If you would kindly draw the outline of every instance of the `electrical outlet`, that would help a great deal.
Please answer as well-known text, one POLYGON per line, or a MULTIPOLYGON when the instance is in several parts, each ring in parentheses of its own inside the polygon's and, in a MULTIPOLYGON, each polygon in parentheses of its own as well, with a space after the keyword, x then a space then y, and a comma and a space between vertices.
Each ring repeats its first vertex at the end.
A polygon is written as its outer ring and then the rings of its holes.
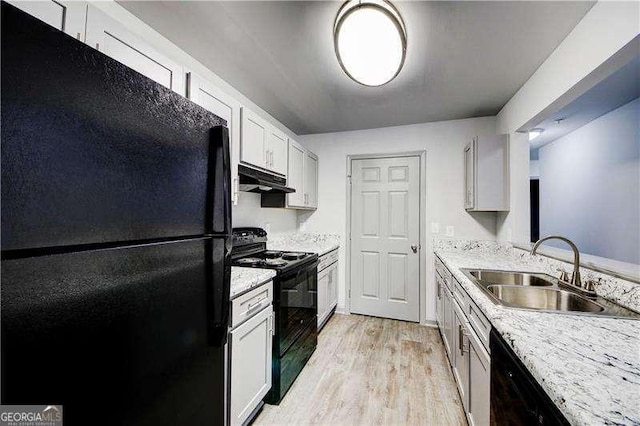
POLYGON ((307 221, 303 221, 299 223, 299 231, 302 232, 306 232, 307 225, 307 221))
POLYGON ((446 227, 446 236, 449 237, 453 237, 454 235, 454 227, 449 225, 449 226, 446 227))
POLYGON ((431 233, 434 234, 438 234, 439 232, 439 223, 437 222, 431 222, 431 233))

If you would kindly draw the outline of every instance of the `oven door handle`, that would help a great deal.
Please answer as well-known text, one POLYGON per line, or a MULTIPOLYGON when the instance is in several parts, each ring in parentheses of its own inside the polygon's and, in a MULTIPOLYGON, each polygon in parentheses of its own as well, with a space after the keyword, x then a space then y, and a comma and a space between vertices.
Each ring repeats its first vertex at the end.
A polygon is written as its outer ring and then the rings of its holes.
POLYGON ((312 269, 317 268, 320 262, 318 258, 316 260, 299 268, 296 269, 296 270, 285 273, 280 277, 277 277, 282 281, 289 279, 293 276, 298 277, 303 274, 307 273, 308 271, 312 269))

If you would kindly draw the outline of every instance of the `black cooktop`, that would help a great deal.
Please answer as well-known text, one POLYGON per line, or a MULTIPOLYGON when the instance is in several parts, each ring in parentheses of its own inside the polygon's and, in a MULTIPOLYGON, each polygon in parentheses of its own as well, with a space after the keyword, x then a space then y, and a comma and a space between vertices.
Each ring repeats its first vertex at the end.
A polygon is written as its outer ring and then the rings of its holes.
POLYGON ((297 266, 304 263, 312 258, 318 256, 314 253, 296 252, 265 250, 253 252, 238 256, 232 256, 232 266, 252 267, 270 269, 282 270, 297 266))

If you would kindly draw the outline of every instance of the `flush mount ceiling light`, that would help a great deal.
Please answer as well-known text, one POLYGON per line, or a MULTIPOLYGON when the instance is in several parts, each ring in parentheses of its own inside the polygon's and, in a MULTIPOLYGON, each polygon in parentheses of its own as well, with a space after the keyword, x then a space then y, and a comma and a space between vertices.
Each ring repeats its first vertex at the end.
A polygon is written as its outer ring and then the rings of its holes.
POLYGON ((544 129, 540 128, 533 128, 535 129, 531 129, 528 133, 529 141, 532 141, 543 133, 544 129))
POLYGON ((366 86, 381 86, 394 79, 400 71, 404 63, 406 52, 406 32, 403 20, 398 12, 392 4, 385 0, 348 0, 339 10, 334 25, 334 46, 339 63, 346 74, 355 81, 366 86))

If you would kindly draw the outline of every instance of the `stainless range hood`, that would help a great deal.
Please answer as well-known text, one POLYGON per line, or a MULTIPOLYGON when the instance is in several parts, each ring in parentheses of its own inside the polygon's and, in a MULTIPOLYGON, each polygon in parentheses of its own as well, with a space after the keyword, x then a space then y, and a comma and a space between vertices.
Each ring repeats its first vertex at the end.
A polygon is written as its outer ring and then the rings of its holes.
POLYGON ((295 189, 286 186, 286 178, 277 176, 242 165, 238 165, 239 181, 239 187, 240 191, 264 194, 283 194, 295 192, 295 189))

